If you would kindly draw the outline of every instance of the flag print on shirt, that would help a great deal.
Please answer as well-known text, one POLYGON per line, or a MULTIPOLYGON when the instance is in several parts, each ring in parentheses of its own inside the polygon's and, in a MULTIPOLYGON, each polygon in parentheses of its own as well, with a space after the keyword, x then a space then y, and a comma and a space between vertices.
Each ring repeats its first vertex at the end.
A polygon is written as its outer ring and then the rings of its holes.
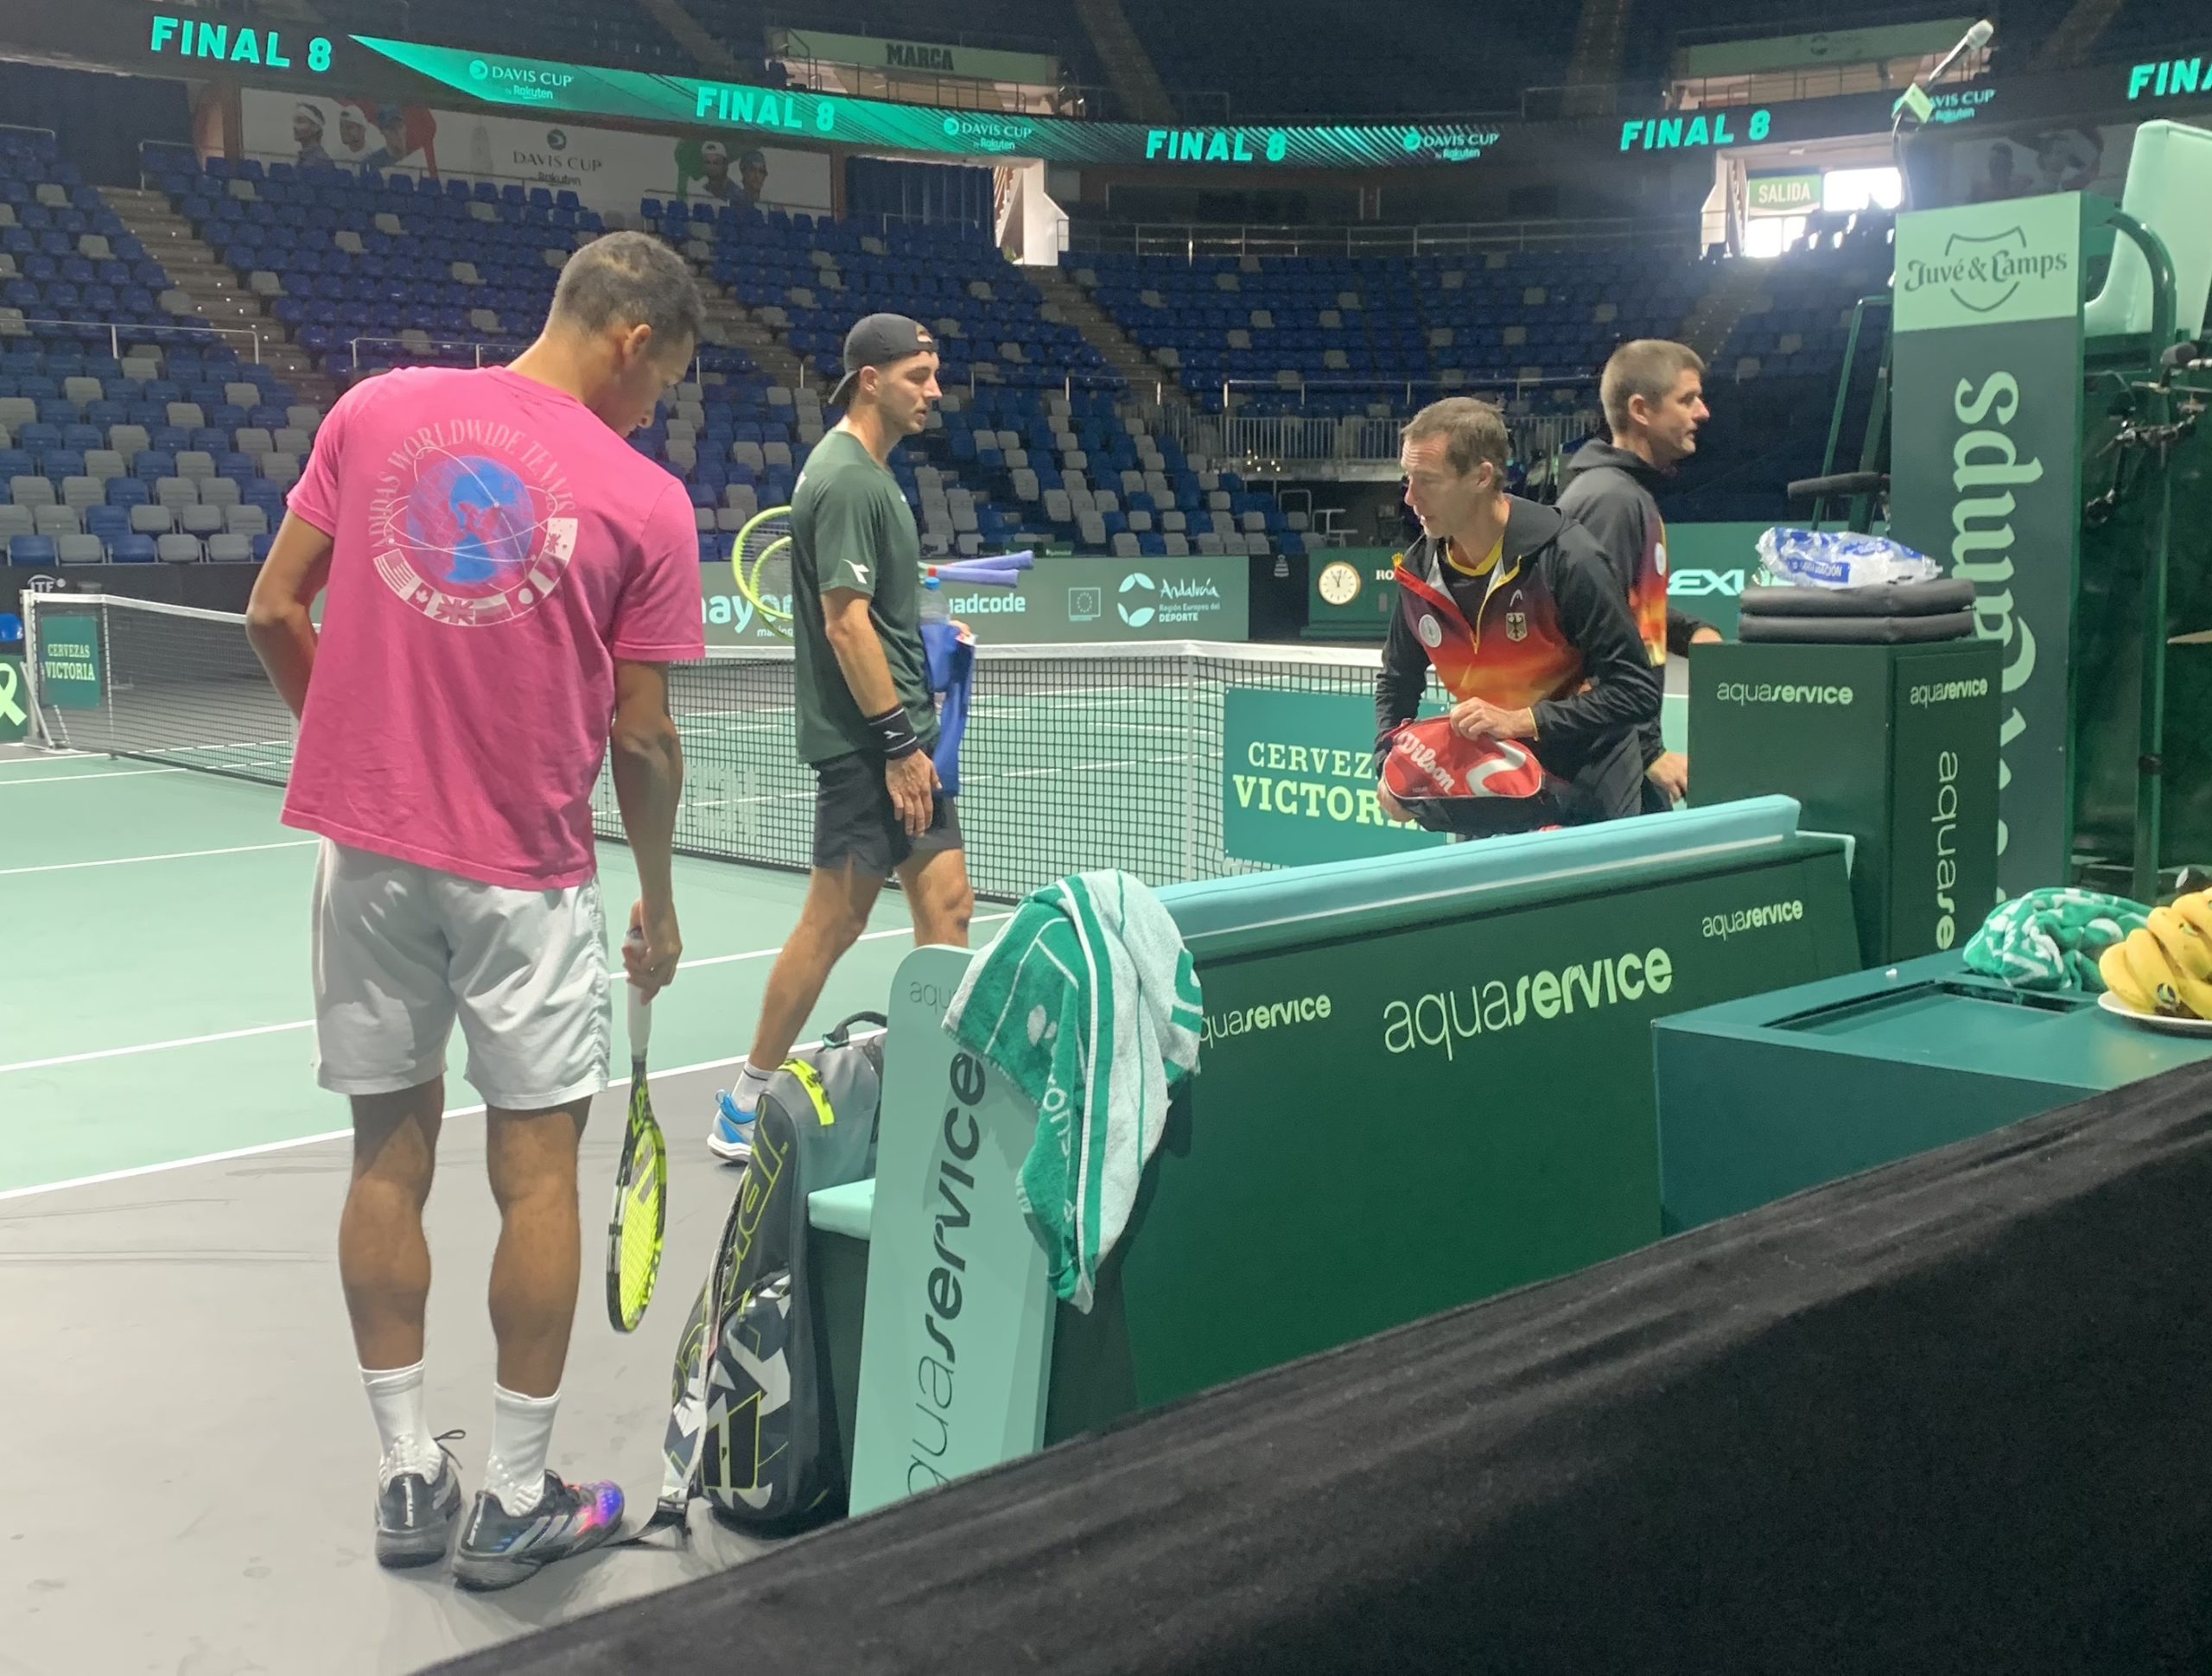
POLYGON ((1491 587, 1471 627, 1448 591, 1401 564, 1396 570, 1401 605, 1444 686, 1458 700, 1477 696, 1504 708, 1527 708, 1571 694, 1583 683, 1584 659, 1560 626, 1556 606, 1536 571, 1516 568, 1491 587))
POLYGON ((484 627, 529 614, 558 587, 575 550, 578 525, 569 481, 551 453, 515 427, 500 422, 471 420, 438 422, 418 429, 386 457, 368 511, 377 569, 397 596, 434 622, 484 627))

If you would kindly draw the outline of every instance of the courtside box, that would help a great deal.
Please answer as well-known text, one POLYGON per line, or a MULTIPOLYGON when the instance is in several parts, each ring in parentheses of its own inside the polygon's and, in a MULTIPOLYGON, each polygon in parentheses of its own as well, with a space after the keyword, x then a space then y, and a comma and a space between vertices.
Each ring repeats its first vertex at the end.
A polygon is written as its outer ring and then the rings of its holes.
POLYGON ((845 1311, 864 1295, 866 1323, 833 1322, 832 1368, 858 1370, 853 1508, 863 1510, 1135 1411, 1646 1244, 1662 1231, 1651 1025, 1672 1013, 1849 972, 1858 965, 1842 839, 1802 834, 1795 803, 1770 797, 1584 828, 1171 886, 1160 892, 1193 955, 1204 989, 1206 1038, 1199 1073, 1175 1104, 1122 1247, 1104 1267, 1091 1312, 1052 1306, 1014 1215, 1014 1180, 1035 1116, 1012 1109, 999 1072, 957 1061, 938 1023, 967 952, 917 949, 894 983, 878 1172, 864 1207, 849 1190, 815 1210, 817 1247, 845 1311), (1026 1268, 1011 1292, 980 1263, 1026 1268))
POLYGON ((1806 828, 1848 835, 1855 842, 1851 886, 1864 965, 1881 964, 1963 947, 1996 902, 2001 650, 1995 643, 1968 639, 1927 645, 1700 644, 1690 659, 1691 802, 1702 807, 1776 792, 1798 801, 1806 828))
POLYGON ((2212 1057, 2212 1038, 2156 1032, 2103 1012, 2093 994, 2026 993, 1967 971, 1958 955, 1932 956, 1683 1013, 1658 1022, 1655 1032, 1662 1177, 1668 1232, 1680 1232, 2212 1057))

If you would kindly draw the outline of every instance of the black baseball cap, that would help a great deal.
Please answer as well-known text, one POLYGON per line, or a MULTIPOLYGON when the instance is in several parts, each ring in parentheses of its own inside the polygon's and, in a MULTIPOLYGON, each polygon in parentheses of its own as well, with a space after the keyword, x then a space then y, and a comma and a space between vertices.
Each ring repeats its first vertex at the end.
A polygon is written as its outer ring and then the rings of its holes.
POLYGON ((858 321, 845 337, 842 353, 844 375, 829 397, 830 406, 846 406, 860 371, 868 367, 882 367, 921 353, 936 352, 937 345, 932 334, 918 322, 902 315, 886 313, 869 315, 858 321))

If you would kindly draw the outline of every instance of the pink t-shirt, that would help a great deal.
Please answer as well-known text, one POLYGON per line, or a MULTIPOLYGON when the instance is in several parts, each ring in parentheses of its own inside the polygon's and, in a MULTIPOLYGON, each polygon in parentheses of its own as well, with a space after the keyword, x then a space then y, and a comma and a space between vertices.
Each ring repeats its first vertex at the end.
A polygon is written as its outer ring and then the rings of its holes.
POLYGON ((404 369, 376 377, 350 390, 323 422, 305 473, 289 496, 291 511, 334 538, 321 638, 284 809, 284 822, 354 848, 519 890, 566 888, 595 875, 591 797, 610 739, 616 660, 671 663, 703 656, 702 585, 694 515, 683 484, 631 448, 575 397, 505 370, 404 369))

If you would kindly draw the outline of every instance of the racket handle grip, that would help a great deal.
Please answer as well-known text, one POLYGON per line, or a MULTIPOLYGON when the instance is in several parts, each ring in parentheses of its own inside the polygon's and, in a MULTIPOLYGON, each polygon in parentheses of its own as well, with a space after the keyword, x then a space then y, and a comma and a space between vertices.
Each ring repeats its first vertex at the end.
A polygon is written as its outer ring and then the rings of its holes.
MULTIPOLYGON (((626 1023, 633 1057, 643 1057, 647 1051, 650 1038, 652 1008, 636 985, 626 982, 627 1009, 626 1023)), ((645 941, 641 932, 633 928, 625 939, 625 948, 644 948, 645 941)))

